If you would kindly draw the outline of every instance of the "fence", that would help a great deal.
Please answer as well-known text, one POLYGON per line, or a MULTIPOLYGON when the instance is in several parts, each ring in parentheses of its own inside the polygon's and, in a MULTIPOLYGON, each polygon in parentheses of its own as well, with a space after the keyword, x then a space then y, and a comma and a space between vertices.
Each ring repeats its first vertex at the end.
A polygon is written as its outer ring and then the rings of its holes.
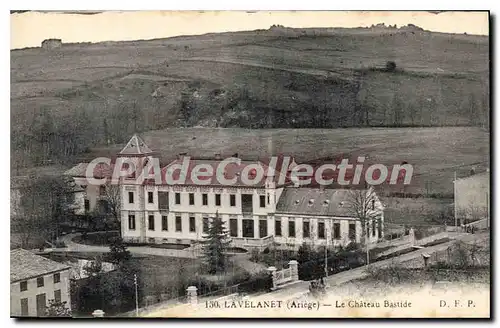
POLYGON ((483 219, 466 224, 464 230, 468 231, 467 230, 467 228, 471 228, 480 230, 483 229, 488 229, 489 227, 489 218, 484 218, 486 219, 483 219))
POLYGON ((276 277, 275 275, 276 282, 278 285, 286 283, 292 280, 292 270, 291 268, 287 268, 279 271, 276 271, 276 277))
POLYGON ((278 271, 275 267, 269 267, 267 271, 271 272, 273 285, 273 290, 289 282, 298 281, 298 262, 292 259, 289 263, 289 267, 278 271))

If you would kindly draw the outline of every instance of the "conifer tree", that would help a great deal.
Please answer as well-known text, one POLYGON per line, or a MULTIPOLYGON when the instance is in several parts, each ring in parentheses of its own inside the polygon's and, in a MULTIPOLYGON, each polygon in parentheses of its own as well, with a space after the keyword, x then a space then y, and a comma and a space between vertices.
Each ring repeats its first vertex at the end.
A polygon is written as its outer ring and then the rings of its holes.
POLYGON ((225 252, 230 242, 231 242, 228 237, 228 231, 224 228, 224 223, 217 213, 214 218, 212 218, 207 234, 204 238, 203 245, 204 256, 208 269, 208 273, 215 274, 225 272, 227 264, 227 260, 225 252))

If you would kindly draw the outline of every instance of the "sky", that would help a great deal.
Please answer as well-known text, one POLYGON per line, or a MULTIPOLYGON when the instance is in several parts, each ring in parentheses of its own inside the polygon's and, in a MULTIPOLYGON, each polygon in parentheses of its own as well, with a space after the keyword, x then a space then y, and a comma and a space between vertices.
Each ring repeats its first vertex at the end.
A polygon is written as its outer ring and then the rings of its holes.
POLYGON ((489 31, 488 12, 443 12, 439 13, 402 11, 396 12, 379 11, 375 12, 361 11, 259 11, 255 12, 233 11, 112 11, 89 15, 55 12, 33 12, 28 12, 11 14, 11 49, 39 46, 45 38, 60 38, 64 42, 91 42, 132 40, 162 38, 184 35, 196 35, 204 33, 266 29, 275 24, 298 28, 319 27, 364 27, 379 23, 401 26, 410 23, 431 31, 452 33, 488 35, 489 31))

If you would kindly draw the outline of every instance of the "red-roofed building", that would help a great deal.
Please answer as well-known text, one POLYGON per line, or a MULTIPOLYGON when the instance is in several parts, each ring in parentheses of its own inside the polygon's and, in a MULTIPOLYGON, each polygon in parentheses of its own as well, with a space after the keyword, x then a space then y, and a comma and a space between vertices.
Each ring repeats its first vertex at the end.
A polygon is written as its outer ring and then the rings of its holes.
MULTIPOLYGON (((117 156, 115 161, 95 166, 92 171, 88 163, 81 163, 65 173, 74 177, 76 185, 82 188, 79 213, 91 210, 106 200, 105 194, 110 182, 119 184, 122 237, 128 242, 147 243, 166 243, 189 244, 202 240, 212 219, 217 213, 223 220, 235 247, 252 248, 256 247, 262 249, 275 242, 289 248, 295 248, 306 242, 317 246, 326 244, 338 246, 360 241, 361 225, 352 217, 346 214, 346 209, 339 206, 337 200, 341 194, 316 188, 298 188, 290 179, 290 172, 298 165, 293 158, 282 156, 274 157, 268 162, 257 160, 245 160, 234 156, 225 159, 219 154, 209 159, 191 158, 186 154, 179 154, 177 159, 162 167, 152 151, 139 136, 134 135, 117 156), (103 179, 109 184, 103 186, 89 182, 88 175, 92 178, 103 179), (292 211, 294 204, 307 204, 302 207, 292 211), (314 197, 322 205, 307 206, 314 203, 314 197), (330 202, 337 204, 325 207, 330 202), (355 238, 350 238, 353 232, 354 228, 355 238)), ((375 242, 383 235, 382 222, 377 228, 373 227, 370 242, 375 242)), ((384 210, 377 198, 377 204, 373 204, 374 210, 384 210)), ((383 222, 383 212, 380 216, 383 222)))

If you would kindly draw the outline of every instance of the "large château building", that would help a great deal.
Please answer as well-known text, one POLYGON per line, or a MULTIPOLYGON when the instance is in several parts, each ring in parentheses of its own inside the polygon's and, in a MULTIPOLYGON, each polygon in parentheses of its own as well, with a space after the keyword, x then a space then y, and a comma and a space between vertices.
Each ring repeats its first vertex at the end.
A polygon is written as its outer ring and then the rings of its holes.
MULTIPOLYGON (((121 230, 124 241, 142 243, 168 243, 191 244, 202 239, 209 226, 211 218, 217 215, 223 220, 231 238, 234 247, 253 248, 262 249, 272 244, 286 248, 297 248, 305 242, 317 247, 322 245, 335 246, 347 245, 352 242, 363 242, 361 221, 353 215, 347 204, 352 191, 345 189, 332 189, 297 187, 286 177, 289 172, 269 169, 268 164, 257 161, 241 160, 239 164, 233 163, 227 165, 223 174, 226 179, 234 179, 235 184, 229 185, 222 184, 214 177, 202 185, 194 182, 191 174, 194 167, 201 165, 216 172, 221 159, 219 155, 211 159, 190 159, 185 181, 181 184, 168 184, 163 178, 162 183, 138 182, 134 176, 120 178, 119 183, 121 203, 121 230), (243 183, 241 176, 248 173, 252 177, 252 168, 257 164, 264 168, 265 176, 255 180, 253 186, 243 183)), ((103 190, 107 186, 86 186, 84 176, 87 163, 80 163, 68 172, 82 188, 82 195, 76 198, 82 208, 77 212, 87 211, 102 201, 103 190)), ((154 158, 154 153, 139 136, 134 135, 116 157, 130 161, 138 168, 154 158)), ((383 237, 383 207, 376 194, 369 209, 376 214, 377 220, 370 221, 367 225, 368 242, 372 243, 383 237)), ((108 167, 99 167, 94 176, 111 178, 113 163, 108 167)), ((181 165, 186 155, 180 155, 177 159, 161 169, 162 175, 171 168, 181 165)), ((297 164, 293 162, 286 170, 297 164)))

